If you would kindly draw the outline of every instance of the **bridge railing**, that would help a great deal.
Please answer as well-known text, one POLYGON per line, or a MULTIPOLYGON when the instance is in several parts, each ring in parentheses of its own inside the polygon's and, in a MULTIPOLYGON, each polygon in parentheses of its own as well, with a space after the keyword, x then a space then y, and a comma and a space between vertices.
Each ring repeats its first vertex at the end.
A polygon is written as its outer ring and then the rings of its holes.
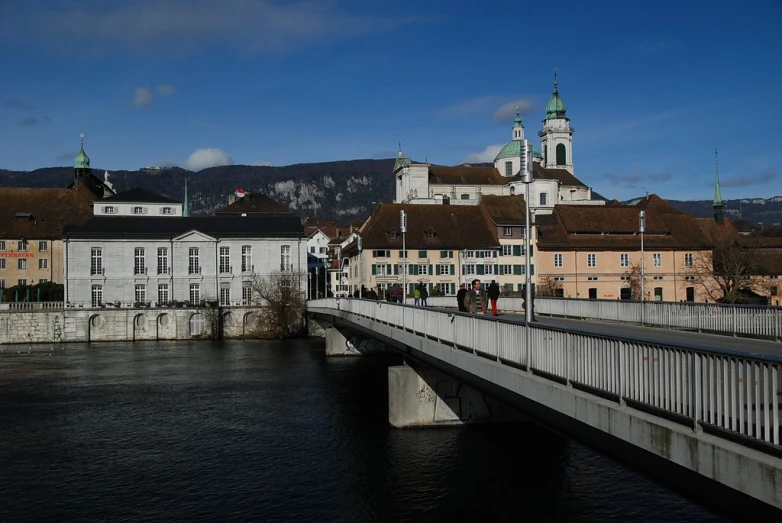
MULTIPOLYGON (((535 297, 534 304, 536 313, 574 318, 599 320, 704 332, 710 332, 782 340, 782 308, 744 305, 682 302, 667 302, 615 300, 596 300, 565 298, 535 297)), ((497 302, 501 310, 521 312, 523 310, 521 297, 503 297, 497 302)), ((456 308, 456 297, 429 297, 428 306, 456 308)))
POLYGON ((641 340, 616 338, 571 330, 498 321, 492 318, 368 300, 331 298, 308 302, 311 311, 338 311, 367 318, 439 341, 456 349, 465 350, 564 384, 686 424, 696 431, 705 430, 720 436, 768 446, 780 453, 780 397, 782 393, 782 358, 717 349, 665 345, 641 340), (529 327, 530 343, 525 342, 529 327))

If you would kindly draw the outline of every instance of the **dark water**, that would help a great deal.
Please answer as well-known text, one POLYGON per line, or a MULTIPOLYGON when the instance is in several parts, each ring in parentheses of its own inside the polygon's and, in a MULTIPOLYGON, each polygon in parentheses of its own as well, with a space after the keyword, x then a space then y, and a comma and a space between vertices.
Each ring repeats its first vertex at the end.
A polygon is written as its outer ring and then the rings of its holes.
POLYGON ((573 442, 534 426, 478 427, 396 430, 387 426, 387 367, 393 358, 325 359, 322 341, 291 342, 199 342, 69 345, 52 352, 43 346, 6 348, 0 356, 0 521, 310 521, 323 522, 546 521, 718 521, 715 515, 573 442))

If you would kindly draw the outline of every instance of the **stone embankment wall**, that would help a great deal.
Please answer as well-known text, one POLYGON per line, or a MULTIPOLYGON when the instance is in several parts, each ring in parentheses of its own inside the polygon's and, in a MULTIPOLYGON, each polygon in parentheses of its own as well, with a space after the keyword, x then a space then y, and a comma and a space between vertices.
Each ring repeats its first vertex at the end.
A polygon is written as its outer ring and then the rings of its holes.
POLYGON ((206 308, 104 309, 78 309, 74 308, 33 310, 0 310, 0 344, 105 341, 184 340, 210 338, 214 330, 220 330, 223 338, 255 337, 255 326, 258 320, 259 309, 254 307, 228 307, 215 309, 206 308))

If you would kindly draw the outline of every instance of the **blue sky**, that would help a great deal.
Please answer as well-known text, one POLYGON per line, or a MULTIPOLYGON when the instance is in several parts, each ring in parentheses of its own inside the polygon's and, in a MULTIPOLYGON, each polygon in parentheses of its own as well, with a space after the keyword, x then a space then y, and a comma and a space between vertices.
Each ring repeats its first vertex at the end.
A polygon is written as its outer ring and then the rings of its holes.
POLYGON ((310 1, 238 0, 7 0, 0 4, 0 55, 4 69, 0 85, 0 168, 26 170, 55 165, 71 165, 82 133, 94 167, 111 170, 172 163, 194 169, 225 163, 286 165, 295 163, 394 156, 399 141, 407 157, 447 165, 489 159, 511 136, 512 117, 504 107, 522 106, 527 136, 539 144, 537 135, 552 88, 552 70, 558 68, 561 94, 575 130, 573 152, 576 175, 606 197, 626 199, 651 191, 670 199, 712 198, 715 149, 719 148, 723 198, 782 195, 782 3, 778 0, 743 2, 533 2, 443 0, 380 2, 353 0, 310 1))

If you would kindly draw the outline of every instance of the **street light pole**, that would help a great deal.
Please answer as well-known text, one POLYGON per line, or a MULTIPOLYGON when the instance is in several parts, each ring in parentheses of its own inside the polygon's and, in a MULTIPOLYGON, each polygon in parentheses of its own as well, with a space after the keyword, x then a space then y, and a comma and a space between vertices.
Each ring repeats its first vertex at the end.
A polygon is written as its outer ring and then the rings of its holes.
POLYGON ((644 244, 645 220, 645 211, 641 210, 639 213, 639 227, 640 235, 641 257, 641 323, 645 324, 645 307, 644 303, 645 299, 645 267, 644 244))
POLYGON ((529 143, 526 139, 523 142, 523 156, 520 154, 520 159, 526 159, 526 161, 522 161, 520 167, 523 182, 525 186, 525 221, 526 225, 525 240, 525 321, 528 323, 532 321, 532 303, 530 251, 530 236, 531 230, 530 223, 531 219, 530 200, 530 185, 533 180, 533 160, 529 143))
POLYGON ((359 273, 359 297, 364 299, 363 282, 363 256, 362 258, 363 244, 362 239, 359 235, 357 238, 358 255, 359 273))
POLYGON ((404 256, 403 261, 403 283, 402 304, 406 304, 406 294, 407 290, 406 286, 407 282, 406 278, 407 274, 407 263, 406 240, 407 219, 407 215, 404 210, 400 210, 400 231, 402 235, 403 247, 402 251, 404 256))

